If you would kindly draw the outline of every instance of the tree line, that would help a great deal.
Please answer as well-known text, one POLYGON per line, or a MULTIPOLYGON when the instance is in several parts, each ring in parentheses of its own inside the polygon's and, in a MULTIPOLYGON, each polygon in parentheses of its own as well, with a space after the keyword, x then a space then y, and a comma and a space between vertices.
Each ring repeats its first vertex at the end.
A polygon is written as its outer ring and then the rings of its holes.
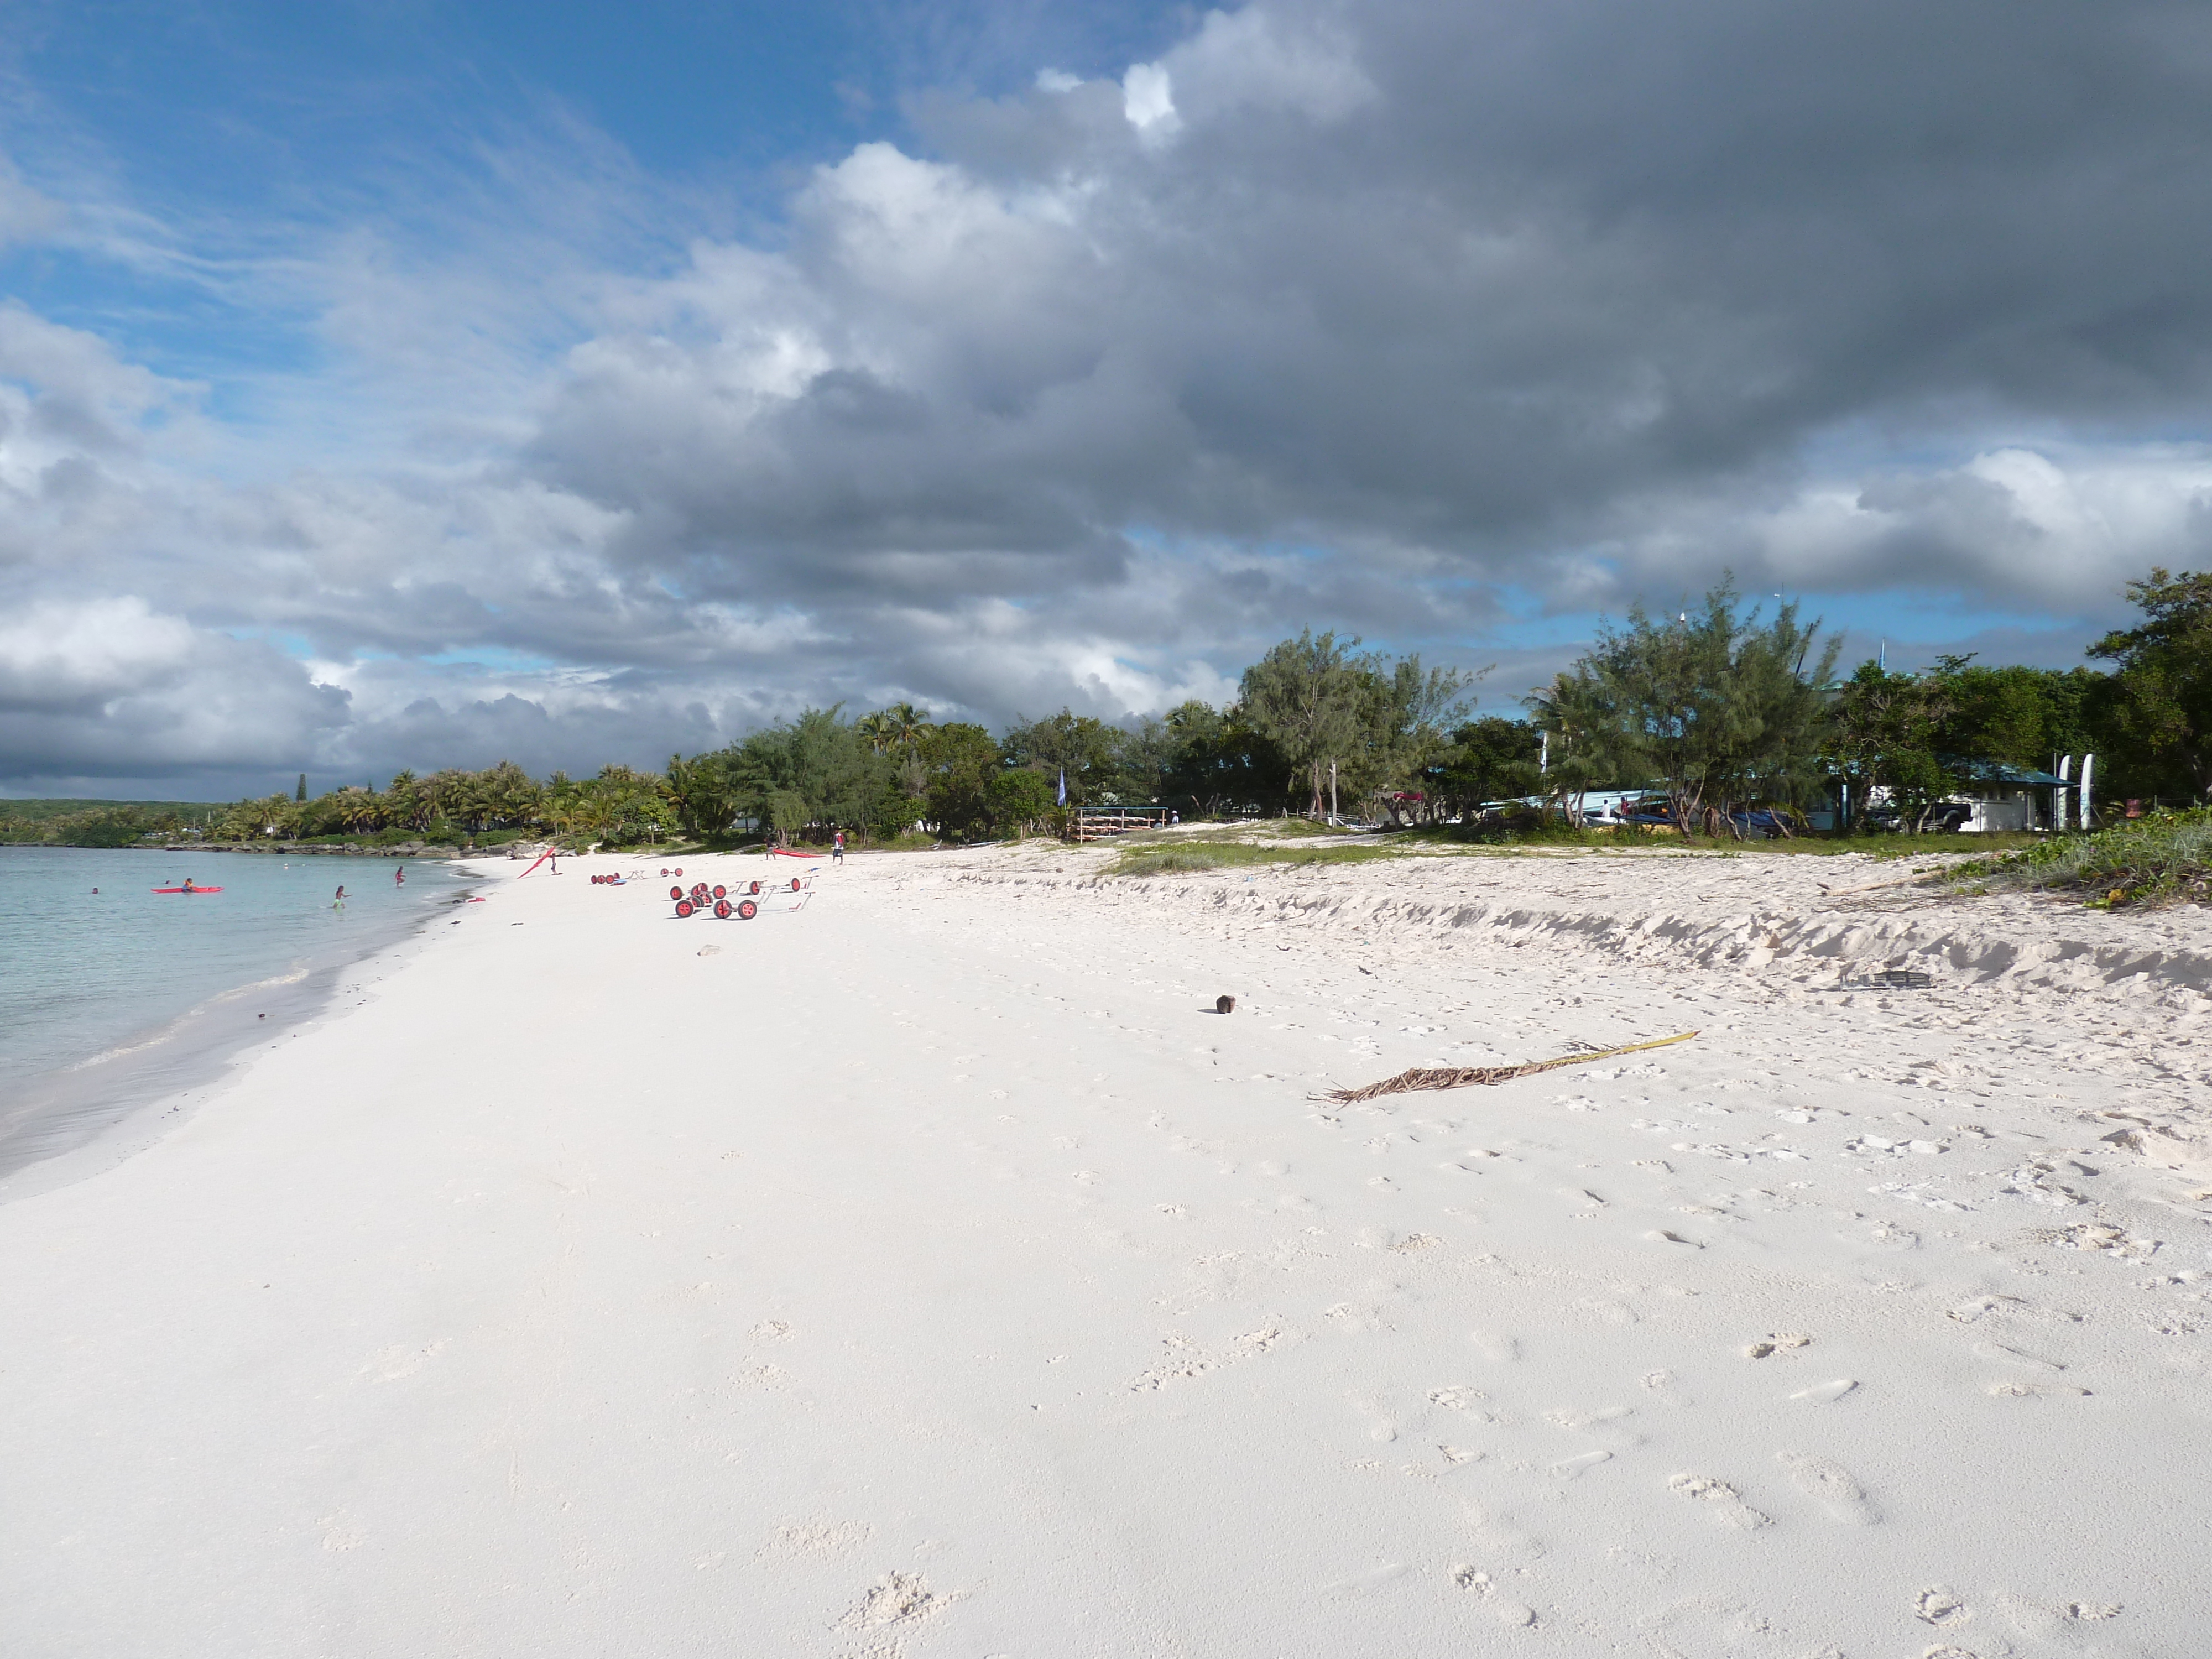
POLYGON ((1395 824, 1470 820, 1497 802, 1540 802, 1569 812, 1594 789, 1649 789, 1665 794, 1675 824, 1722 829, 1744 806, 1813 805, 1840 782, 1883 793, 1908 819, 1973 781, 1986 764, 2047 769, 2057 756, 2095 750, 2106 793, 2198 802, 2212 787, 2212 574, 2155 569, 2126 590, 2141 618, 2088 647, 2094 666, 2047 670, 1949 656, 1910 673, 1871 660, 1838 678, 1838 641, 1789 603, 1768 615, 1724 582, 1670 620, 1637 605, 1553 681, 1522 699, 1525 719, 1473 713, 1477 675, 1361 649, 1358 638, 1307 629, 1244 670, 1235 697, 1222 707, 1190 700, 1160 716, 1119 725, 1063 710, 992 731, 902 703, 851 717, 841 707, 810 709, 711 753, 672 757, 659 774, 610 765, 592 778, 536 780, 512 762, 307 793, 304 776, 294 792, 210 809, 83 803, 76 814, 0 816, 0 839, 114 845, 198 823, 212 838, 480 843, 536 833, 620 845, 669 838, 893 841, 913 835, 960 840, 1057 830, 1068 811, 1091 806, 1157 805, 1194 819, 1328 811, 1334 793, 1348 813, 1395 824))
POLYGON ((1932 806, 2009 769, 2049 771, 2063 757, 2097 753, 2104 796, 2199 803, 2212 787, 2212 575, 2154 570, 2125 589, 2142 621, 2096 640, 2085 653, 2111 668, 1978 665, 1971 655, 1944 655, 1920 672, 1892 671, 1878 658, 1836 679, 1839 641, 1785 603, 1769 618, 1724 583, 1669 621, 1634 607, 1625 626, 1604 628, 1590 652, 1528 701, 1533 725, 1549 744, 1541 792, 1563 802, 1593 788, 1657 786, 1677 826, 1722 828, 1735 811, 1753 805, 1801 806, 1847 786, 1861 803, 1878 790, 1905 828, 1925 822, 1932 806))
MULTIPOLYGON (((704 835, 715 824, 739 824, 786 839, 838 831, 881 840, 914 831, 957 839, 1056 830, 1066 813, 1095 806, 1156 805, 1204 818, 1323 810, 1332 762, 1340 799, 1355 807, 1378 799, 1401 808, 1434 797, 1471 702, 1471 676, 1360 649, 1358 639, 1310 630, 1278 646, 1243 673, 1238 698, 1224 708, 1190 700, 1159 717, 1121 726, 1071 711, 1017 720, 998 736, 975 722, 939 721, 906 702, 848 719, 839 708, 811 710, 716 752, 669 762, 667 784, 686 830, 704 835)), ((1454 771, 1451 781, 1479 793, 1480 781, 1454 771)))

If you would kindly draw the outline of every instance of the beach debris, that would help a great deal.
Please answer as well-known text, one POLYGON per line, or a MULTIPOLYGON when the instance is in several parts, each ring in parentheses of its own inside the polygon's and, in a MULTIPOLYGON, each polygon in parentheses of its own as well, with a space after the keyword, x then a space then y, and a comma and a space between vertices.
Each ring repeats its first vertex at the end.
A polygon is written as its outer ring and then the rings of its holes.
POLYGON ((1218 997, 1215 1006, 1215 1012, 1225 1015, 1233 1012, 1236 1006, 1236 1000, 1233 995, 1224 994, 1218 997))
POLYGON ((1698 1034, 1694 1030, 1653 1041, 1569 1054, 1512 1066, 1411 1068, 1394 1077, 1356 1089, 1331 1091, 1316 1097, 1347 1105, 1388 1094, 1420 1091, 1446 1090, 1473 1085, 1492 1085, 1562 1067, 1640 1052, 1687 1041, 1698 1034))
POLYGON ((1924 989, 1932 988, 1934 981, 1932 975, 1923 970, 1909 969, 1888 969, 1879 971, 1871 976, 1872 982, 1885 988, 1908 989, 1924 989))

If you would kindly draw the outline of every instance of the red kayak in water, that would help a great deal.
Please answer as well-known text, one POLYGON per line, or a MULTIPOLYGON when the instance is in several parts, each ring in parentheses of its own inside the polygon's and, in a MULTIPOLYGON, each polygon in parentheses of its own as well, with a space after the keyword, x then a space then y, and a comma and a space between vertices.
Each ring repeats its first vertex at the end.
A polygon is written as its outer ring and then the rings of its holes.
POLYGON ((194 886, 167 887, 156 888, 149 890, 158 894, 196 894, 219 893, 224 890, 220 886, 198 885, 194 886))

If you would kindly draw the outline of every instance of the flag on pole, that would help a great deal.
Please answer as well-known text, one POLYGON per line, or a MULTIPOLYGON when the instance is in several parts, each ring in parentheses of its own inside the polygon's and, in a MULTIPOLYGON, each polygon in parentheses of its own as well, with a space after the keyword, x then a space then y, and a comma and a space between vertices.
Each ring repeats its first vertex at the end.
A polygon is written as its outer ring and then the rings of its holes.
POLYGON ((1056 802, 1058 805, 1065 807, 1067 799, 1064 767, 1059 771, 1056 802))

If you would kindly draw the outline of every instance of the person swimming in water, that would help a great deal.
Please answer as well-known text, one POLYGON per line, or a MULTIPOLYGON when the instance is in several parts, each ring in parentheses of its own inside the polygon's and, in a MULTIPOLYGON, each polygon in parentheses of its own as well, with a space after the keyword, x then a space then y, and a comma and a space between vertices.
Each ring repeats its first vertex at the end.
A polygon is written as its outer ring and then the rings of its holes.
POLYGON ((344 885, 341 884, 337 888, 334 902, 334 908, 343 908, 346 899, 346 892, 344 885))

